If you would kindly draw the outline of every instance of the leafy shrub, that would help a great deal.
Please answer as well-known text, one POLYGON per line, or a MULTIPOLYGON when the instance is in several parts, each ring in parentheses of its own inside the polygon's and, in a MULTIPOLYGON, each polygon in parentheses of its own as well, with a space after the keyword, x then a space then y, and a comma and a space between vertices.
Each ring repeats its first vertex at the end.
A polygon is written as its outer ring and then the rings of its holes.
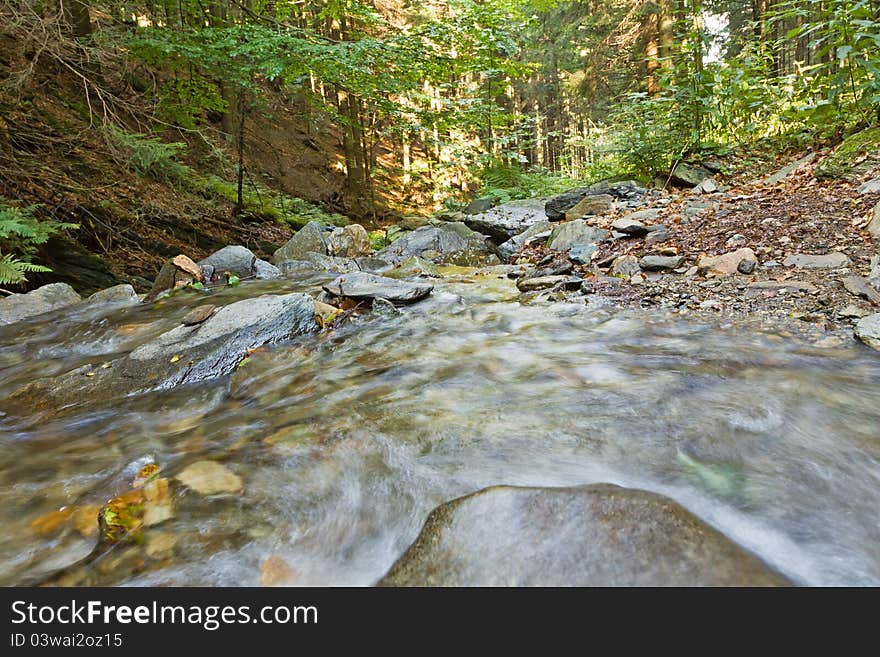
POLYGON ((34 214, 39 206, 16 207, 0 197, 0 284, 18 284, 26 281, 26 274, 32 272, 47 272, 51 269, 31 262, 40 246, 45 243, 53 234, 65 229, 78 228, 77 224, 38 219, 34 214))
POLYGON ((190 173, 190 168, 175 159, 185 152, 186 144, 179 142, 164 142, 157 138, 138 133, 131 133, 112 125, 107 128, 106 135, 114 157, 119 164, 142 175, 150 175, 157 179, 170 182, 180 180, 190 173))

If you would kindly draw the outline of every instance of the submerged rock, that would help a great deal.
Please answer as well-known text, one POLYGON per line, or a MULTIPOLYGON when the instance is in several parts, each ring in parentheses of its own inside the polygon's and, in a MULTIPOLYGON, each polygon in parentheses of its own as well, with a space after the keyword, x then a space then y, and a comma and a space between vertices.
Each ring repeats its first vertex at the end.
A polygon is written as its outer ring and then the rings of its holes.
POLYGON ((0 299, 0 324, 9 324, 50 312, 80 302, 81 298, 71 286, 65 283, 53 283, 24 294, 16 294, 0 299))
POLYGON ((298 335, 317 330, 313 300, 305 294, 294 293, 285 295, 266 295, 233 303, 220 309, 204 322, 192 326, 180 325, 139 346, 127 356, 104 362, 87 365, 61 375, 37 380, 16 392, 10 399, 14 405, 28 404, 33 409, 57 410, 67 406, 105 402, 133 393, 167 388, 216 378, 231 373, 252 349, 283 342, 298 335))
POLYGON ((354 272, 340 277, 323 287, 324 291, 335 297, 344 297, 359 300, 370 300, 378 298, 382 298, 396 305, 402 305, 414 303, 430 295, 433 289, 433 285, 401 281, 363 272, 354 272))
POLYGON ((473 231, 462 223, 447 223, 439 225, 424 226, 405 235, 377 253, 377 257, 394 264, 413 257, 420 257, 431 261, 466 266, 479 266, 488 263, 494 255, 484 236, 473 231))
POLYGON ((857 322, 854 332, 855 336, 861 341, 867 345, 875 349, 880 350, 880 313, 865 316, 857 322))
POLYGON ((430 514, 418 538, 380 582, 380 586, 784 586, 790 583, 754 556, 672 500, 658 494, 606 484, 597 484, 572 488, 538 488, 492 487, 441 505, 430 514))
POLYGON ((439 268, 434 263, 419 257, 413 257, 398 263, 388 270, 382 273, 383 276, 396 279, 403 279, 413 277, 442 278, 439 268))
POLYGON ((506 242, 536 224, 548 220, 544 207, 546 199, 540 198, 517 200, 502 204, 483 212, 463 217, 463 222, 473 230, 488 236, 500 243, 506 242))
POLYGON ((243 487, 242 479, 222 464, 208 460, 202 460, 189 465, 174 478, 198 494, 205 495, 210 495, 239 492, 243 487))

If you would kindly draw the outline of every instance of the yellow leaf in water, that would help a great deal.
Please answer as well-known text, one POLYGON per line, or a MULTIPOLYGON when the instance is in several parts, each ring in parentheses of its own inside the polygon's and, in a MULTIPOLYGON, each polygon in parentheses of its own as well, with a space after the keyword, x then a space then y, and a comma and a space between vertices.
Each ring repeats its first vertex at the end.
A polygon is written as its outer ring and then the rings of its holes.
POLYGON ((171 358, 170 363, 175 363, 180 360, 181 356, 179 355, 175 355, 171 358))
POLYGON ((276 555, 270 555, 263 563, 261 567, 260 582, 261 586, 272 586, 282 584, 289 584, 296 580, 297 573, 282 558, 276 555))
POLYGON ((89 377, 93 377, 97 374, 95 372, 91 371, 86 373, 85 372, 85 376, 89 377))

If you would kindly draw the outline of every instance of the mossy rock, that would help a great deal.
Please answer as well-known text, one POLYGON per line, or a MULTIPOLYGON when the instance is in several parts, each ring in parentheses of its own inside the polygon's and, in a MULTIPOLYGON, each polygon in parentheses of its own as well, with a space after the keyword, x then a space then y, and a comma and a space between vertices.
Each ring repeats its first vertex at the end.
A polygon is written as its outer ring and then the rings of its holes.
POLYGON ((855 179, 865 172, 880 165, 880 125, 851 135, 844 140, 837 149, 819 163, 816 169, 815 176, 820 179, 855 179))

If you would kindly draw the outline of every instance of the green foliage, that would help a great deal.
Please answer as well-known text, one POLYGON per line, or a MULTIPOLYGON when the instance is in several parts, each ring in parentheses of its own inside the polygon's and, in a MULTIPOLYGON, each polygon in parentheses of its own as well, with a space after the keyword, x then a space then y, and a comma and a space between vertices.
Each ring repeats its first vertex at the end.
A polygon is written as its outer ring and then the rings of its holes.
POLYGON ((26 281, 26 274, 32 272, 47 272, 51 269, 32 262, 40 245, 45 244, 51 236, 62 230, 78 228, 77 224, 68 223, 51 220, 42 220, 35 216, 38 206, 17 207, 0 196, 0 284, 18 284, 26 281))
POLYGON ((160 138, 129 132, 110 124, 105 131, 108 143, 117 162, 121 165, 141 175, 148 175, 160 180, 171 182, 179 180, 190 170, 176 159, 185 152, 186 144, 179 142, 163 142, 160 138))
POLYGON ((493 160, 479 171, 479 178, 482 184, 477 196, 492 198, 497 204, 517 199, 548 196, 563 192, 582 183, 576 180, 549 172, 536 167, 526 170, 520 165, 497 160, 493 160))

